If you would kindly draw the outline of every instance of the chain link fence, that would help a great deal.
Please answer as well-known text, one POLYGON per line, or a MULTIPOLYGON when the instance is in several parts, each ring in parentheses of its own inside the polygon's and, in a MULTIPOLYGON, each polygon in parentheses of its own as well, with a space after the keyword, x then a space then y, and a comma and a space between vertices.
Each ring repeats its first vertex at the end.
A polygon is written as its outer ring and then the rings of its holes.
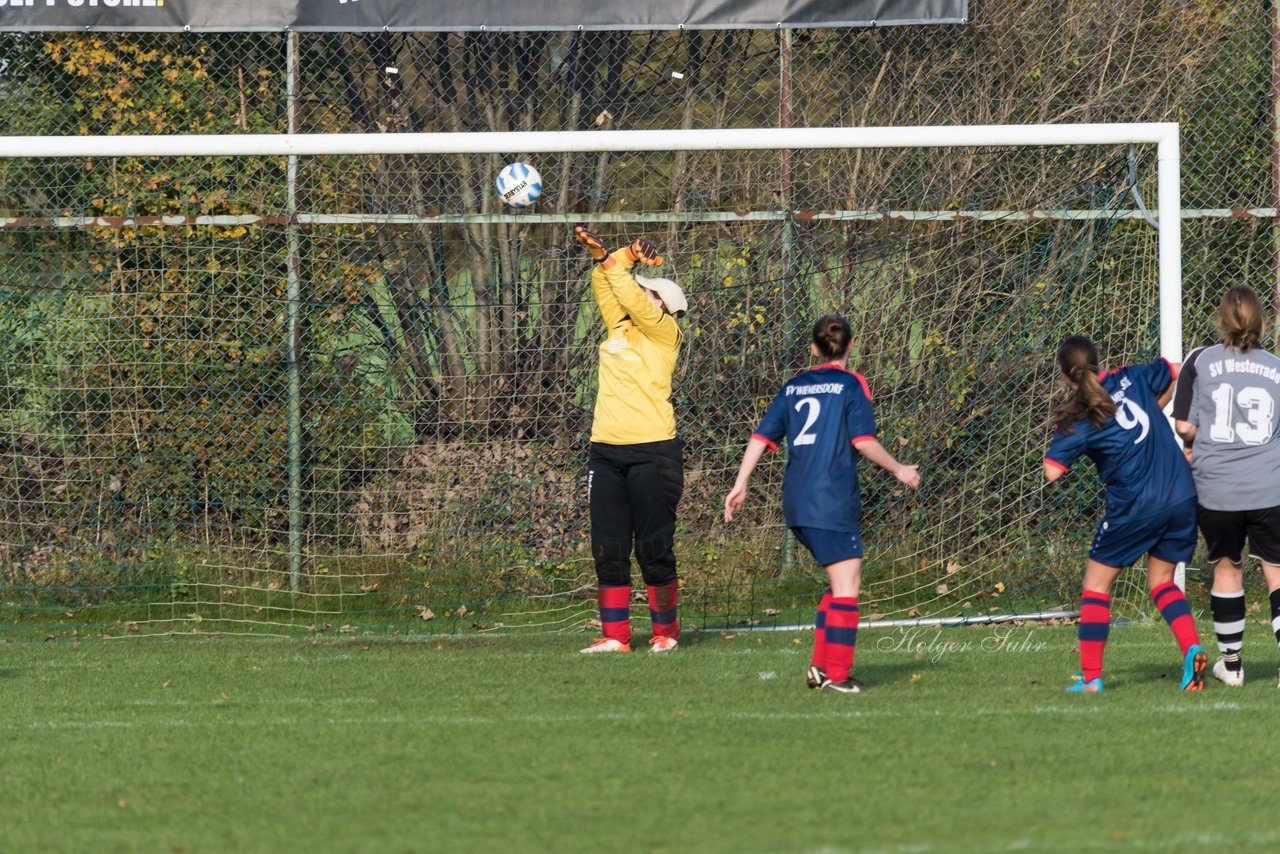
MULTIPOLYGON (((856 333, 852 365, 870 380, 885 444, 925 473, 922 493, 903 497, 889 478, 864 473, 868 616, 1012 613, 1070 606, 1100 503, 1090 475, 1047 491, 1039 482, 1059 338, 1080 330, 1095 336, 1112 364, 1157 356, 1156 241, 1141 200, 1154 200, 1154 153, 1141 147, 837 151, 539 154, 545 193, 529 213, 504 209, 491 184, 507 155, 184 158, 18 158, 0 162, 0 268, 0 618, 9 633, 32 633, 583 630, 594 615, 594 575, 586 541, 585 464, 600 328, 570 224, 586 220, 612 241, 641 235, 659 244, 692 301, 675 393, 688 477, 678 536, 686 622, 708 629, 810 622, 820 571, 782 535, 779 463, 759 471, 743 525, 718 520, 744 442, 780 382, 806 366, 809 325, 825 310, 846 313, 856 333)), ((790 31, 267 35, 5 34, 0 109, 8 135, 464 132, 1179 121, 1183 135, 1185 347, 1212 339, 1212 310, 1225 288, 1242 283, 1275 293, 1273 11, 1267 4, 973 1, 969 25, 790 31)))

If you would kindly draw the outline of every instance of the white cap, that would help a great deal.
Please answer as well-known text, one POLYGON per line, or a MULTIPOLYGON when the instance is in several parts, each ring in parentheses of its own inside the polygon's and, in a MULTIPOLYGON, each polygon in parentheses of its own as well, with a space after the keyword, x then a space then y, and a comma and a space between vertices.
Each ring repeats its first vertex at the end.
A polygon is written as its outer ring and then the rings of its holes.
POLYGON ((651 278, 635 276, 635 280, 641 287, 656 292, 663 302, 669 312, 674 315, 688 310, 687 299, 679 285, 670 279, 662 278, 651 278))

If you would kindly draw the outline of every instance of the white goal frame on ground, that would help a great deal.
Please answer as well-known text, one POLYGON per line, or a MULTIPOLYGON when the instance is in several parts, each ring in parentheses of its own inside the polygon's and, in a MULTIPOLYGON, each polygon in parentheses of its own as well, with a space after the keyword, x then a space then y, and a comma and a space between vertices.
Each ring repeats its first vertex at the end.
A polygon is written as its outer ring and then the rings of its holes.
MULTIPOLYGON (((0 137, 0 158, 201 156, 288 156, 288 213, 293 224, 303 221, 296 208, 297 157, 322 155, 511 154, 662 151, 1013 147, 1155 144, 1157 148, 1157 205, 1160 354, 1174 364, 1182 360, 1182 299, 1180 157, 1179 124, 1171 122, 1020 125, 600 131, 355 134, 148 135, 96 137, 0 137)), ((927 618, 871 622, 866 627, 916 625, 938 626, 1077 616, 1073 610, 972 618, 927 618)), ((301 534, 299 492, 291 489, 290 525, 291 577, 298 578, 301 534)), ((297 284, 291 269, 290 301, 295 304, 297 284)), ((299 424, 291 424, 291 446, 295 444, 299 424)), ((1175 576, 1179 586, 1185 586, 1182 565, 1175 576)), ((290 310, 290 326, 297 321, 296 311, 290 310)), ((296 365, 297 353, 290 352, 290 365, 296 365)), ((291 470, 291 482, 300 475, 291 470)))

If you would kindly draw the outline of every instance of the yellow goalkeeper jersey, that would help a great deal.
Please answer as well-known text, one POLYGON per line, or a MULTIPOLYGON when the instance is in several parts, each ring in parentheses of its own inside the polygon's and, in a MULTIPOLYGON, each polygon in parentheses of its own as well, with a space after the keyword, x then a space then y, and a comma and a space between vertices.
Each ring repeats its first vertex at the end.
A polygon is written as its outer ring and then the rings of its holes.
POLYGON ((672 439, 677 434, 671 398, 671 383, 682 335, 674 317, 653 305, 628 270, 633 265, 623 250, 613 253, 616 263, 607 269, 597 264, 592 271, 592 289, 607 329, 607 338, 600 346, 598 386, 590 441, 618 445, 630 445, 672 439))

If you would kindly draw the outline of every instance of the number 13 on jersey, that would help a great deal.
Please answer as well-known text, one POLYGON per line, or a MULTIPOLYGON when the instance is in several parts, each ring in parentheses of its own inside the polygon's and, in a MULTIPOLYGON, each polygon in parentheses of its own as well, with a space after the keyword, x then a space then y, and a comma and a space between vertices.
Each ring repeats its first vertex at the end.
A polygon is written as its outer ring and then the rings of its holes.
POLYGON ((1214 442, 1231 443, 1237 439, 1247 445, 1258 445, 1266 443, 1273 434, 1275 411, 1275 401, 1265 389, 1248 385, 1236 392, 1231 385, 1224 383, 1213 390, 1210 396, 1214 403, 1214 420, 1210 430, 1210 436, 1214 442), (1243 413, 1246 420, 1232 424, 1233 409, 1238 409, 1243 413))

